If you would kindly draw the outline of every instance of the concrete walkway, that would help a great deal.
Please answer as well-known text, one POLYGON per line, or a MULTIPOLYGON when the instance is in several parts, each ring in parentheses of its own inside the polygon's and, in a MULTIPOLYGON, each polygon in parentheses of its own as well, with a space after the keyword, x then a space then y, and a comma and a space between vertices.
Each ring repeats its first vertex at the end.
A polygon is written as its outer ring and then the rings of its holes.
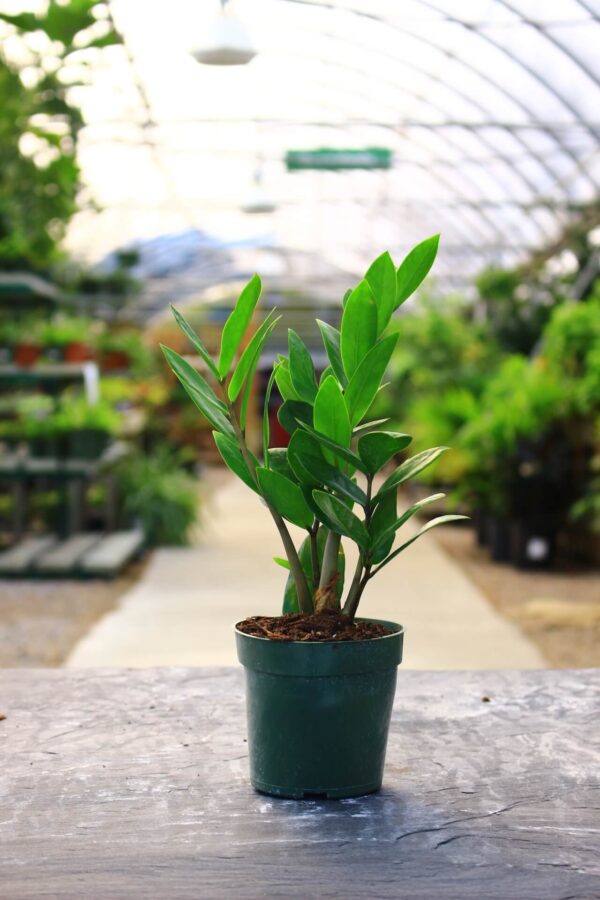
MULTIPOLYGON (((286 573, 270 559, 283 554, 270 516, 255 495, 230 476, 219 473, 208 477, 208 494, 203 507, 203 524, 198 545, 187 549, 162 549, 155 553, 140 582, 123 596, 117 609, 101 619, 71 653, 67 666, 227 665, 236 663, 232 624, 250 614, 279 614, 286 573)), ((546 665, 538 650, 508 621, 497 614, 476 587, 430 536, 424 536, 372 581, 360 605, 363 614, 402 622, 406 628, 405 667, 422 669, 532 668, 546 665)))

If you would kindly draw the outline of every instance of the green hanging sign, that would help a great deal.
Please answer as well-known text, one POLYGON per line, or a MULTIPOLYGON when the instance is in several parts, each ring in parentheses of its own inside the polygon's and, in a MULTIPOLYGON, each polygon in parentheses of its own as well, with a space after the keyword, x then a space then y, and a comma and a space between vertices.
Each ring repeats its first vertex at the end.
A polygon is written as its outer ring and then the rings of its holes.
POLYGON ((389 169, 392 164, 392 152, 389 148, 377 147, 343 149, 333 148, 323 148, 308 150, 289 150, 286 155, 286 163, 288 171, 309 170, 327 170, 334 171, 358 169, 366 170, 379 169, 389 169))

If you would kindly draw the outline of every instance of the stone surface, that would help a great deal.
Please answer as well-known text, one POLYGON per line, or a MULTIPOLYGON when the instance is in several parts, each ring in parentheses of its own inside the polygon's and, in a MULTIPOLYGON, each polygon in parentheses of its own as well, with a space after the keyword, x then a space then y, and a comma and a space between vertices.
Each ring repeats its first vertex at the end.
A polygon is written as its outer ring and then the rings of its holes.
MULTIPOLYGON (((206 480, 212 491, 202 508, 202 528, 198 545, 185 549, 163 549, 156 552, 142 579, 122 599, 117 609, 101 620, 75 648, 67 664, 74 666, 234 665, 235 661, 232 625, 248 615, 280 613, 286 573, 271 560, 282 553, 278 535, 267 511, 254 494, 238 481, 221 473, 206 480)), ((516 627, 492 608, 482 593, 436 542, 433 534, 424 537, 372 581, 361 604, 361 614, 401 622, 406 627, 405 667, 428 669, 535 668, 545 665, 540 652, 516 627)), ((350 551, 347 571, 352 571, 356 562, 350 551)))
POLYGON ((236 669, 151 669, 145 670, 3 670, 0 676, 0 802, 0 896, 5 900, 94 900, 219 898, 389 898, 477 900, 582 900, 600 895, 598 772, 599 671, 430 673, 400 671, 383 790, 377 795, 345 801, 284 801, 254 793, 248 783, 241 672, 236 669))

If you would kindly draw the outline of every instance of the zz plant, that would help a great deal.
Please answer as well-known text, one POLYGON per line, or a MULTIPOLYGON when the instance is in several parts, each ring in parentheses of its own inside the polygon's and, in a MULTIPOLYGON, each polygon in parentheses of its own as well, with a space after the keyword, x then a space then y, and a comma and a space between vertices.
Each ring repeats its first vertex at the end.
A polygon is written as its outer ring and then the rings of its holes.
POLYGON ((268 382, 264 403, 262 461, 248 447, 245 430, 253 379, 263 350, 279 319, 272 309, 239 355, 239 350, 260 297, 261 283, 257 274, 247 283, 223 328, 219 358, 215 361, 181 314, 173 308, 176 321, 206 365, 207 379, 175 351, 162 346, 167 362, 199 410, 213 426, 215 443, 226 465, 264 501, 280 534, 287 558, 274 560, 289 571, 282 612, 308 614, 336 610, 353 620, 367 583, 412 543, 435 526, 465 517, 450 514, 436 518, 395 546, 397 533, 420 509, 444 496, 437 493, 397 513, 397 488, 435 462, 448 448, 435 446, 405 460, 383 480, 379 473, 412 442, 408 434, 380 430, 387 420, 368 421, 368 412, 379 391, 399 335, 387 331, 393 314, 417 289, 433 265, 440 236, 436 235, 415 246, 397 270, 387 251, 373 262, 362 281, 344 297, 340 330, 318 320, 329 364, 318 381, 309 351, 297 332, 288 330, 288 356, 279 355, 268 382), (269 399, 275 383, 284 401, 279 411, 279 420, 291 437, 288 449, 269 448, 269 399), (358 546, 358 561, 343 601, 345 559, 342 538, 348 538, 358 546), (290 523, 306 531, 306 537, 297 548, 288 527, 290 523))

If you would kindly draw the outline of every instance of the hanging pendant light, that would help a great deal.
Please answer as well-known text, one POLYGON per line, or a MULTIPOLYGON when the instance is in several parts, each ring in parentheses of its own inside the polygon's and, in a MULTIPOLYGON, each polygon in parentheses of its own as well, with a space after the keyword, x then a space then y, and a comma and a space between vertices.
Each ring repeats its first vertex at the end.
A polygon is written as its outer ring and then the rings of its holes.
POLYGON ((246 65, 256 56, 257 52, 253 45, 246 27, 243 22, 228 13, 226 7, 227 0, 221 0, 222 8, 220 13, 207 28, 204 41, 200 47, 193 52, 194 59, 203 64, 221 66, 246 65))

